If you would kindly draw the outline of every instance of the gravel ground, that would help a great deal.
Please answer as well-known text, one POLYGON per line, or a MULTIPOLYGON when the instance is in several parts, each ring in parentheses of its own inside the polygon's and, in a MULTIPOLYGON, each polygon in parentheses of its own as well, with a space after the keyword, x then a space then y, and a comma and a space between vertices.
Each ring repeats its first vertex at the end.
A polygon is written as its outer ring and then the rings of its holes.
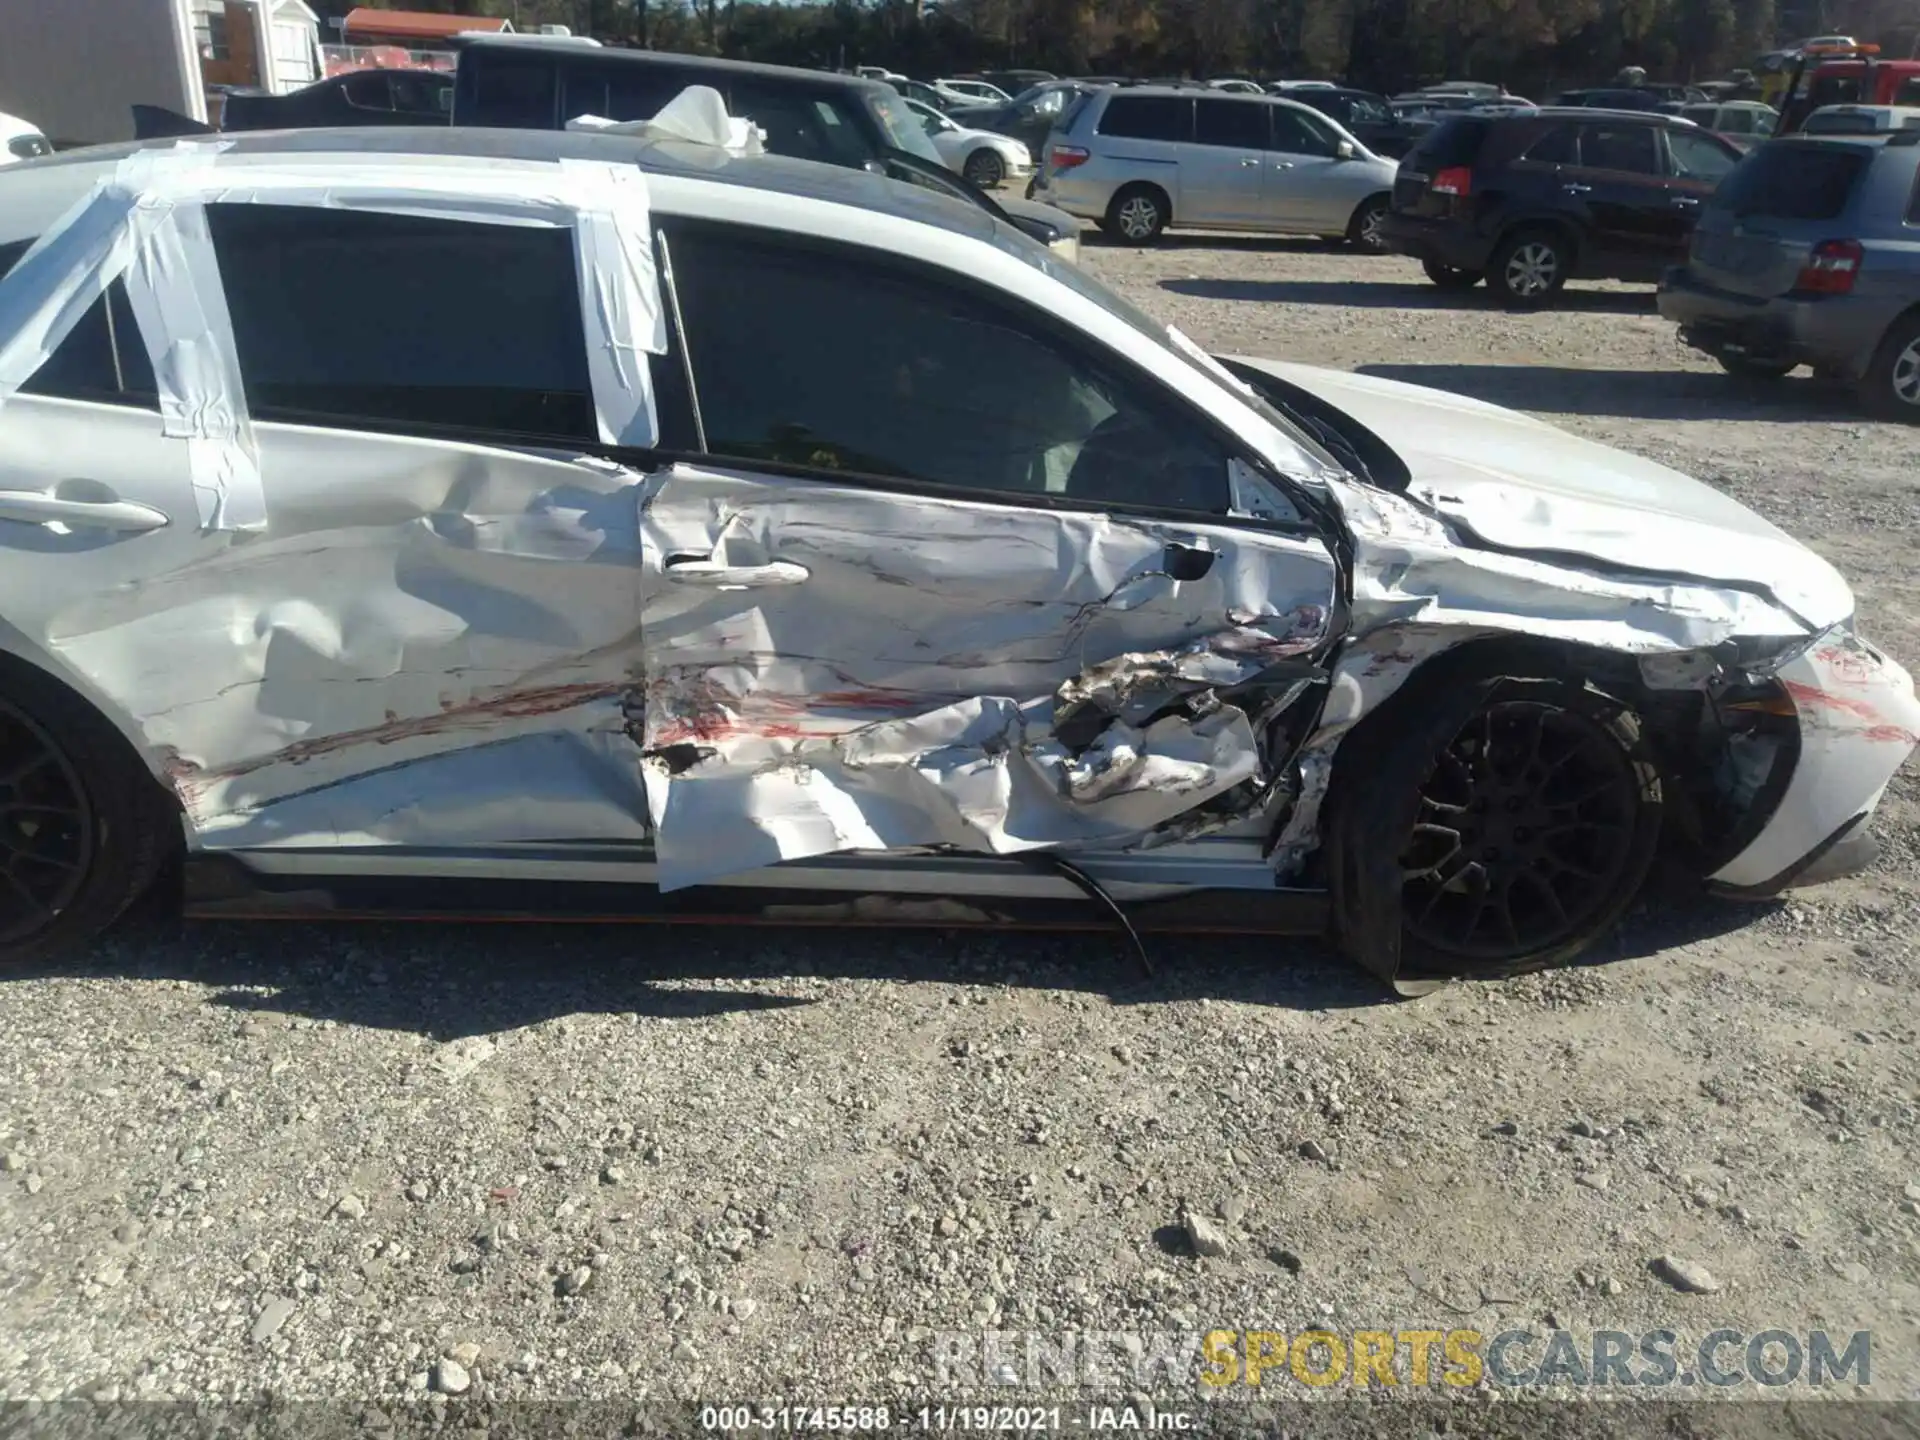
MULTIPOLYGON (((1591 966, 1393 1004, 1315 944, 1157 941, 1158 979, 1145 983, 1107 938, 521 927, 130 927, 73 965, 0 985, 0 1395, 121 1397, 764 1398, 859 1401, 937 1394, 932 1331, 1519 1327, 1873 1329, 1872 1395, 1915 1396, 1920 1249, 1914 934, 1920 915, 1920 775, 1908 770, 1880 813, 1887 858, 1869 875, 1769 908, 1649 900, 1591 966), (1197 1258, 1175 1225, 1183 1210, 1214 1217, 1227 1255, 1197 1258), (1684 1293, 1655 1269, 1662 1255, 1710 1272, 1713 1293, 1684 1293)), ((1524 407, 1722 486, 1833 558, 1856 585, 1866 632, 1894 655, 1919 661, 1920 432, 1870 423, 1809 380, 1744 389, 1678 347, 1644 290, 1581 286, 1554 313, 1518 316, 1431 288, 1411 263, 1292 243, 1180 238, 1147 253, 1089 245, 1088 266, 1210 347, 1364 370, 1524 407)))

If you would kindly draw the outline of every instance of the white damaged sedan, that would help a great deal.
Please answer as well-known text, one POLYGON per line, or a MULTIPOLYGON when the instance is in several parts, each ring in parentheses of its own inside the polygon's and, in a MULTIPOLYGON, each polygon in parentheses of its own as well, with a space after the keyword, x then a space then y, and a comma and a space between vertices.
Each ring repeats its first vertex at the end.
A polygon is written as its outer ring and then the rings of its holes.
POLYGON ((1619 920, 1664 845, 1725 891, 1764 896, 1863 864, 1866 820, 1920 731, 1909 677, 1856 632, 1850 591, 1828 564, 1732 500, 1683 476, 1495 408, 1408 386, 1262 360, 1216 361, 979 210, 858 171, 597 135, 461 129, 292 133, 74 153, 11 168, 0 185, 0 952, 17 960, 91 937, 182 854, 186 904, 198 913, 384 909, 743 917, 784 922, 1038 923, 1103 902, 1139 926, 1330 932, 1353 959, 1403 989, 1455 974, 1508 972, 1572 957, 1619 920))

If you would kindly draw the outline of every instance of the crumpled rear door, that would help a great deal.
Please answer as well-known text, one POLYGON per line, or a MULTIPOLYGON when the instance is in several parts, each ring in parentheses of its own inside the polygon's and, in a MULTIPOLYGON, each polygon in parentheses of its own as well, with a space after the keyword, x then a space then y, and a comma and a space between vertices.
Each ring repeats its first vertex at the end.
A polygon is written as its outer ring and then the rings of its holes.
POLYGON ((1272 528, 1131 518, 681 465, 667 473, 643 514, 644 767, 663 888, 677 888, 825 852, 941 846, 998 854, 1050 848, 1125 847, 1265 779, 1258 728, 1268 676, 1307 669, 1301 659, 1326 643, 1336 598, 1336 565, 1321 541, 1272 528))

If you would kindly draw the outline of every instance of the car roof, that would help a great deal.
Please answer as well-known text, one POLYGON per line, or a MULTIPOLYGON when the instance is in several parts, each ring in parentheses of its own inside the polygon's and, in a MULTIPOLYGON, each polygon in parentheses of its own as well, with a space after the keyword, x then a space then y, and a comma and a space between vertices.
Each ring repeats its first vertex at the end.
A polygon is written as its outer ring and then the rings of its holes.
POLYGON ((1205 98, 1225 101, 1283 105, 1303 109, 1313 108, 1282 94, 1221 91, 1202 84, 1173 85, 1161 83, 1132 86, 1122 89, 1115 87, 1109 92, 1113 95, 1142 96, 1157 96, 1177 98, 1205 98))
POLYGON ((1545 105, 1518 112, 1489 114, 1481 118, 1495 121, 1520 119, 1533 120, 1541 118, 1583 120, 1629 121, 1680 129, 1698 129, 1697 124, 1683 117, 1655 111, 1589 106, 1545 105))
POLYGON ((825 89, 894 93, 890 82, 858 75, 671 52, 645 51, 609 47, 589 48, 553 47, 545 51, 515 43, 512 37, 488 36, 476 38, 461 49, 461 55, 497 52, 525 56, 535 52, 559 61, 595 66, 621 64, 659 69, 677 69, 767 79, 825 89))
POLYGON ((960 235, 986 237, 998 223, 984 209, 861 169, 772 155, 740 156, 690 142, 574 131, 417 126, 332 128, 239 132, 200 139, 139 141, 66 151, 0 169, 0 243, 34 233, 37 223, 18 230, 8 225, 16 208, 9 200, 25 186, 48 186, 72 200, 130 156, 146 152, 201 150, 228 159, 348 165, 371 155, 486 162, 489 169, 520 166, 535 180, 545 167, 564 160, 633 165, 651 174, 753 189, 770 195, 822 201, 936 225, 960 235), (56 177, 71 170, 72 184, 63 188, 56 177))

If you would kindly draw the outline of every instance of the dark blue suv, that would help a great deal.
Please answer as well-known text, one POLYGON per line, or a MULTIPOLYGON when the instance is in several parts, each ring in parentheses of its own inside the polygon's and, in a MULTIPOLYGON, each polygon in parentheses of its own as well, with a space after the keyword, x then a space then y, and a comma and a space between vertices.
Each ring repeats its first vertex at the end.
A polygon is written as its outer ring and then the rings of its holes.
POLYGON ((1694 220, 1715 186, 1743 158, 1737 148, 1686 120, 1658 114, 1555 107, 1505 114, 1467 114, 1448 119, 1419 141, 1401 162, 1381 236, 1388 249, 1420 259, 1434 284, 1464 290, 1482 281, 1507 305, 1544 306, 1573 278, 1604 278, 1656 283, 1666 268, 1684 259, 1694 220))

